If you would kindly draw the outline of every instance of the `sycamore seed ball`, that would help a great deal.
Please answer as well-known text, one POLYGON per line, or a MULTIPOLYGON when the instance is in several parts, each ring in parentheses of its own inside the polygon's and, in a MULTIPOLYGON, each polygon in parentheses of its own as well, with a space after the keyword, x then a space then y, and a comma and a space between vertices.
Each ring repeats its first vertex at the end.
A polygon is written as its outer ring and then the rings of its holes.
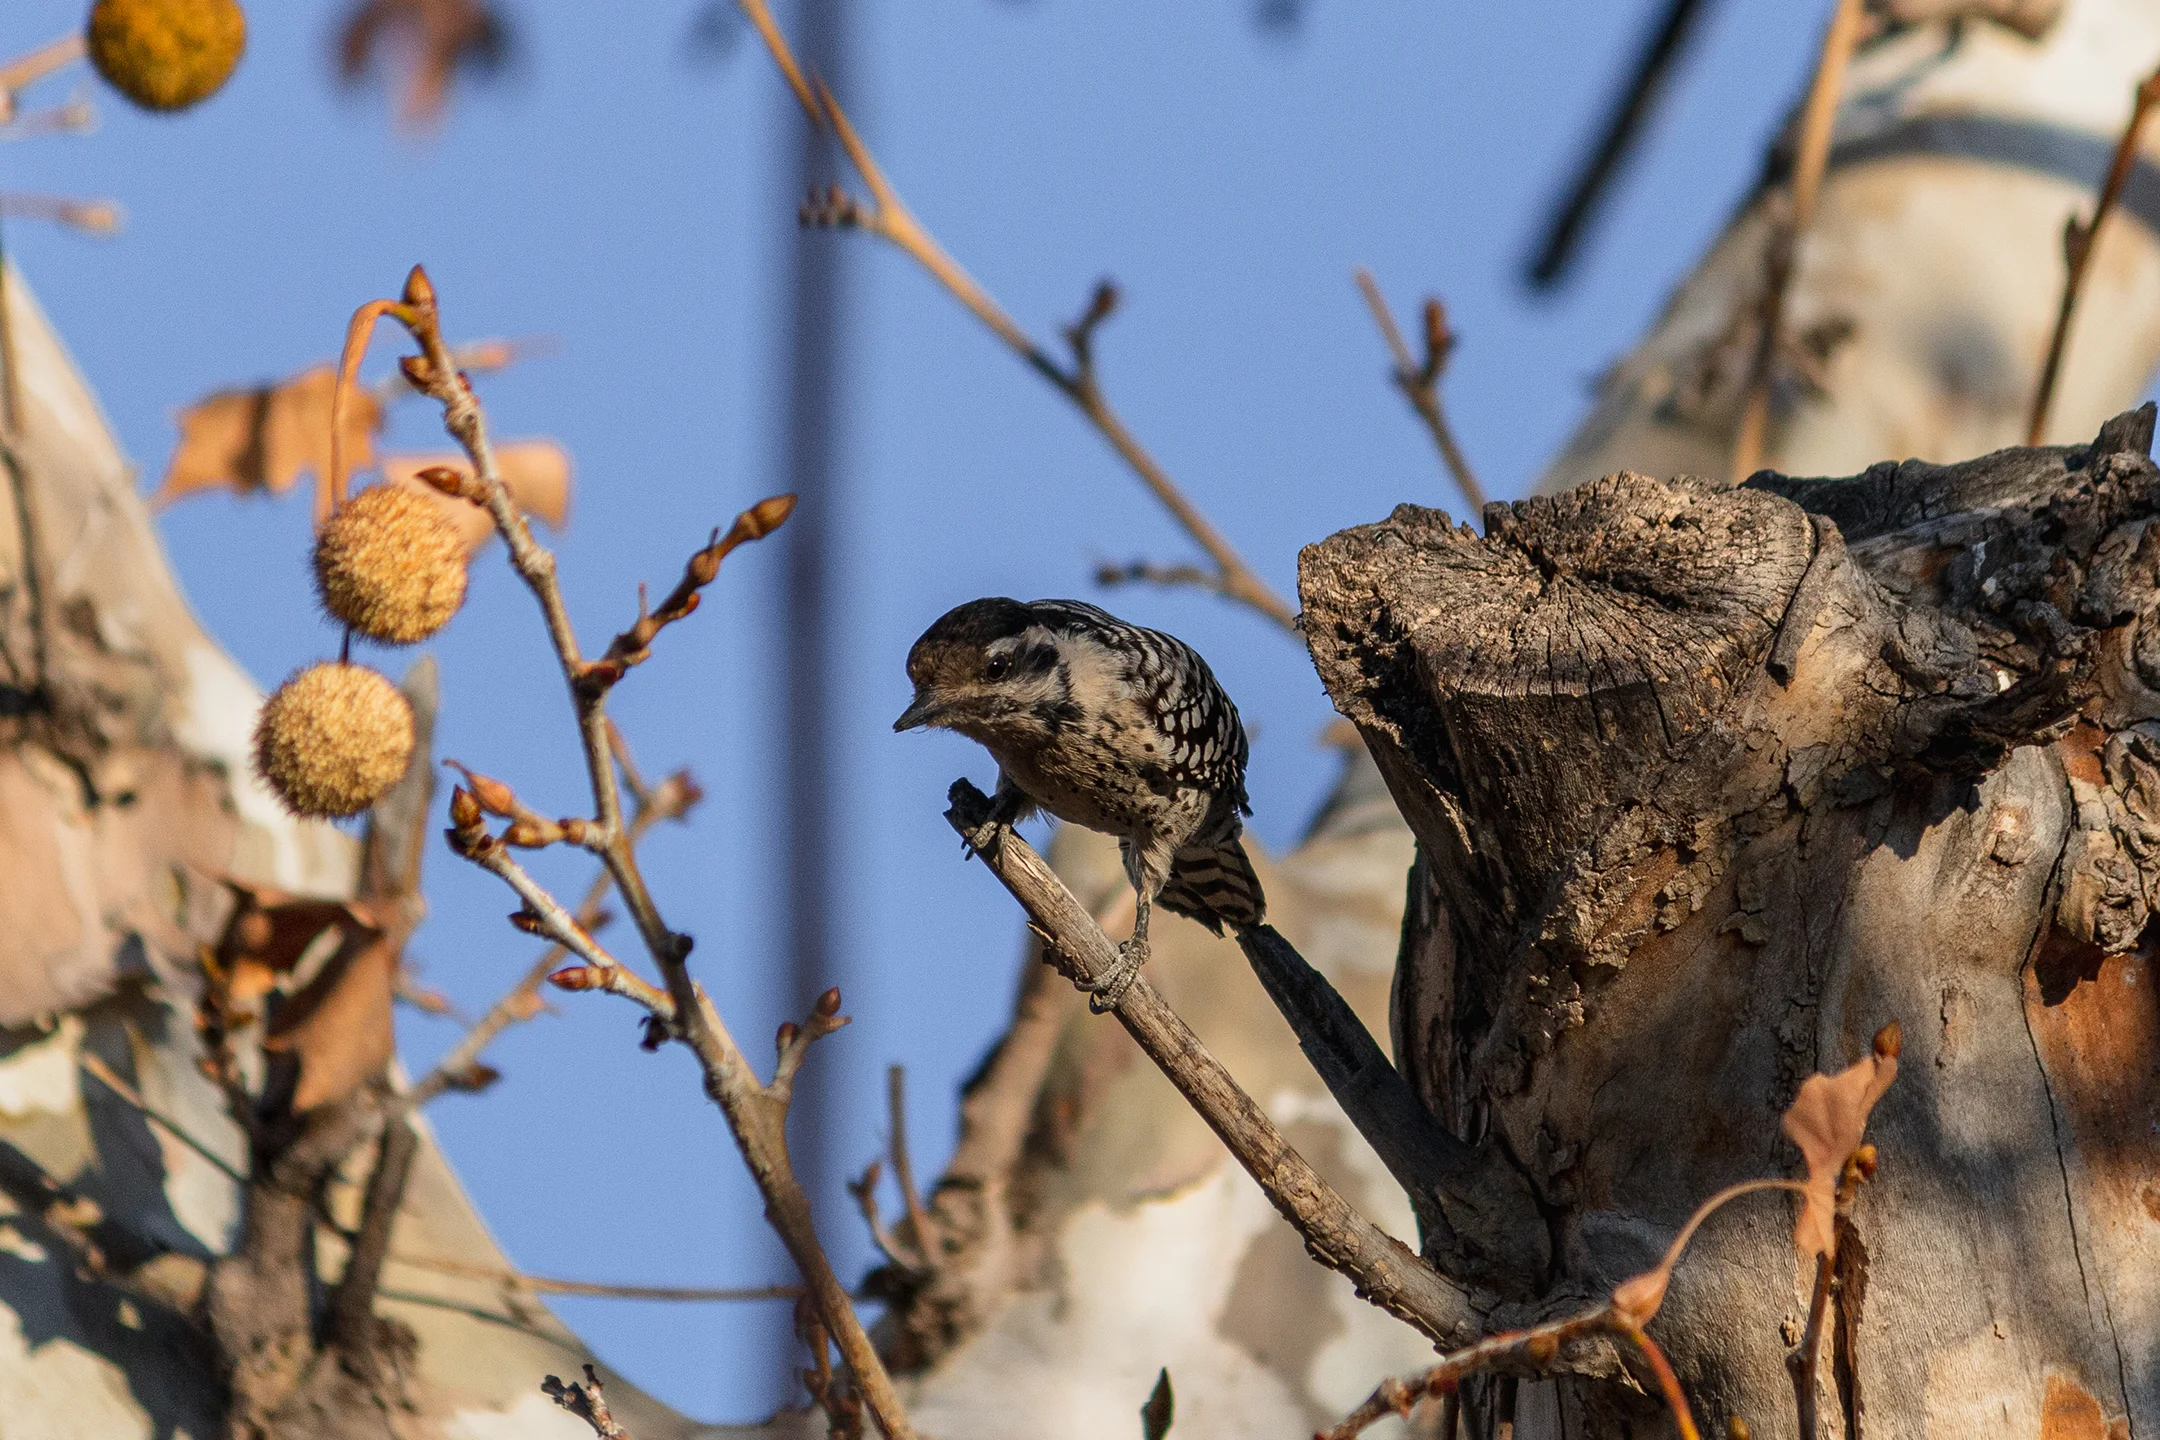
POLYGON ((246 20, 237 0, 95 0, 84 35, 90 59, 105 80, 140 107, 155 111, 177 111, 193 106, 218 91, 234 70, 245 46, 246 20))
POLYGON ((380 485, 359 493, 337 509, 318 538, 314 563, 319 595, 328 614, 370 639, 387 644, 408 644, 423 640, 442 628, 460 607, 467 588, 467 550, 455 526, 430 499, 400 487, 380 485))
POLYGON ((254 738, 258 773, 291 810, 303 816, 344 817, 365 811, 405 774, 414 746, 413 718, 407 700, 386 677, 368 667, 344 663, 321 663, 299 671, 278 688, 263 705, 254 738))

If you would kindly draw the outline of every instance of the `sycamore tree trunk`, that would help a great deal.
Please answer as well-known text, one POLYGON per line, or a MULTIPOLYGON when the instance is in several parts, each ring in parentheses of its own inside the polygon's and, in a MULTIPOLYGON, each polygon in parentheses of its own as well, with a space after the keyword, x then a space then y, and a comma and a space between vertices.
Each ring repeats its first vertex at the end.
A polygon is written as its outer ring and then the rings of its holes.
MULTIPOLYGON (((2160 886, 2160 473, 2149 460, 2151 405, 2108 423, 2088 446, 2006 451, 1954 466, 1884 464, 1835 483, 1761 476, 1744 488, 1619 474, 1552 497, 1488 508, 1484 537, 1417 506, 1307 548, 1300 567, 1307 633, 1330 695, 1363 734, 1419 844, 1391 1015, 1398 1063, 1437 1116, 1466 1140, 1499 1147, 1534 1184, 1557 1257, 1535 1303, 1495 1312, 1502 1324, 1569 1307, 1649 1265, 1698 1201, 1731 1181, 1799 1170, 1777 1120, 1805 1075, 1846 1065, 1886 1021, 1903 1024, 1905 1064, 1870 1126, 1882 1166, 1859 1200, 1818 1380, 1827 1433, 1875 1438, 2160 1436, 2160 1008, 2146 935, 2160 886)), ((1671 1353, 1707 1435, 1743 1418, 1757 1437, 1797 1434, 1787 1355, 1808 1310, 1784 1196, 1757 1196, 1721 1211, 1693 1245, 1653 1332, 1671 1353)), ((1668 1434, 1659 1406, 1620 1376, 1570 1375, 1545 1395, 1541 1431, 1573 1439, 1668 1434)))

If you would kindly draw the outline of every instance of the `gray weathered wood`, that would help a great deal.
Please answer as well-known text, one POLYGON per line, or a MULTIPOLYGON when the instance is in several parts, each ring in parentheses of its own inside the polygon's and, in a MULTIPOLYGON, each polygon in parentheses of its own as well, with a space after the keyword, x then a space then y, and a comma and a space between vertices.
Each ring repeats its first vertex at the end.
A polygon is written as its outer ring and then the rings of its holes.
MULTIPOLYGON (((1413 506, 1307 549, 1300 568, 1307 632, 1330 695, 1364 735, 1421 845, 1395 990, 1397 1063, 1445 1126, 1515 1156, 1558 1224, 1557 1296, 1598 1288, 1646 1265, 1697 1201, 1727 1181, 1796 1169, 1776 1119, 1807 1073, 1843 1066, 1887 1019, 1904 1023, 1906 1065, 1871 1129, 1883 1162, 1856 1215, 1867 1283, 1851 1308, 1852 1359, 1822 1365, 1824 1412, 1856 1393, 1869 1436, 2063 1435, 2160 1428, 2160 1230, 2147 1207, 2160 1111, 2160 1019, 2142 939, 2160 884, 2159 488, 2150 407, 2110 422, 2092 445, 2006 451, 1958 466, 1886 465, 1835 483, 1763 477, 1746 490, 1625 475, 1488 513, 1483 539, 1413 506)), ((1689 1254, 1656 1326, 1712 1434, 1739 1415, 1762 1437, 1795 1433, 1784 1355, 1806 1298, 1781 1201, 1749 1200, 1712 1223, 1689 1254)), ((1629 1434, 1655 1407, 1617 1385, 1578 1377, 1559 1391, 1569 1436, 1629 1434)))

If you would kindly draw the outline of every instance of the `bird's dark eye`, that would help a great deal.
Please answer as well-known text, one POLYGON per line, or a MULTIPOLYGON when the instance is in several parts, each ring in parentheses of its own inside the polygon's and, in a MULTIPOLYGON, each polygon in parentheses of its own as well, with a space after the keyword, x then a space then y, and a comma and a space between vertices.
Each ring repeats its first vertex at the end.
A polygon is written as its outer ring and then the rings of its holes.
POLYGON ((1012 664, 1011 656, 1000 654, 989 658, 984 669, 985 678, 993 682, 1001 680, 1011 672, 1012 664))

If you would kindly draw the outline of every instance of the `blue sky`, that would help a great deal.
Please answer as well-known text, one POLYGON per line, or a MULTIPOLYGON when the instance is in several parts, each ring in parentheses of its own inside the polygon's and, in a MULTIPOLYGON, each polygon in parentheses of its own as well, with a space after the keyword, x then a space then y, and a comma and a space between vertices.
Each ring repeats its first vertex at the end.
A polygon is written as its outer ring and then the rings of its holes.
MULTIPOLYGON (((1349 274, 1368 264, 1401 307, 1438 290, 1462 338, 1445 393, 1464 444, 1496 496, 1519 495, 1583 409, 1589 381, 1633 339, 1748 186, 1764 142, 1805 76, 1826 5, 1726 0, 1699 41, 1571 291, 1534 302, 1513 278, 1538 215, 1636 45, 1648 1, 1529 0, 1513 5, 1314 0, 1294 37, 1258 32, 1243 0, 857 0, 852 114, 913 209, 1028 329, 1050 337, 1108 274, 1126 301, 1097 341, 1102 381, 1132 427, 1269 581, 1290 594, 1298 546, 1407 502, 1457 505, 1421 431, 1384 380, 1384 356, 1349 274)), ((172 411, 209 388, 279 375, 333 355, 350 310, 426 262, 454 336, 552 334, 557 351, 481 383, 498 435, 557 437, 578 461, 577 512, 559 547, 571 610, 593 647, 632 616, 639 579, 665 587, 709 528, 776 488, 778 267, 794 231, 797 112, 754 44, 706 67, 684 58, 692 4, 514 3, 519 58, 499 83, 464 90, 440 134, 396 135, 380 93, 339 93, 326 63, 333 7, 257 0, 248 56, 228 91, 180 120, 146 118, 100 92, 101 132, 8 146, 0 186, 117 197, 130 224, 110 242, 16 221, 7 238, 151 485, 172 447, 172 411)), ((920 1168, 950 1147, 955 1087, 1001 1028, 1016 971, 1017 914, 939 818, 948 781, 992 767, 957 737, 893 736, 908 641, 948 605, 981 594, 1100 596, 1088 577, 1100 559, 1185 560, 1189 547, 1091 430, 904 259, 860 235, 828 236, 849 262, 841 494, 843 866, 833 883, 850 1028, 818 1051, 843 1100, 825 1140, 852 1168, 878 1147, 882 1067, 908 1064, 920 1168)), ((499 1043, 502 1085, 430 1112, 444 1144, 513 1258, 535 1273, 712 1285, 787 1278, 740 1164, 684 1053, 641 1054, 629 1008, 584 996, 499 1043), (607 1224, 574 1223, 602 1192, 607 1224)), ((646 863, 671 921, 698 936, 698 970, 751 1048, 811 999, 776 987, 772 659, 789 640, 772 599, 776 556, 754 547, 733 557, 701 609, 618 691, 614 708, 648 770, 691 765, 710 796, 690 826, 657 833, 646 863)), ((441 751, 508 780, 548 814, 581 806, 573 730, 533 606, 495 553, 478 567, 468 608, 433 647, 445 669, 441 751)), ((309 598, 305 507, 207 497, 166 513, 161 531, 207 626, 266 684, 336 646, 309 598)), ((1332 713, 1305 657, 1269 626, 1199 594, 1123 591, 1107 603, 1202 648, 1254 730, 1254 829, 1271 846, 1293 841, 1331 776, 1314 738, 1332 713)), ((577 1301, 561 1308, 613 1365, 700 1417, 750 1417, 787 1393, 770 1345, 785 1310, 577 1301)), ((529 962, 533 944, 503 924, 508 894, 440 851, 429 858, 431 918, 414 945, 428 981, 478 1011, 529 962)), ((0 48, 16 54, 78 22, 80 5, 28 3, 0 16, 0 48)), ((822 1197, 842 1271, 869 1258, 844 1196, 822 1197)), ((442 448, 438 423, 416 403, 394 415, 394 446, 442 448)), ((403 1016, 407 1062, 424 1067, 456 1028, 403 1016)), ((537 868, 567 895, 585 883, 575 859, 548 855, 537 868)))

